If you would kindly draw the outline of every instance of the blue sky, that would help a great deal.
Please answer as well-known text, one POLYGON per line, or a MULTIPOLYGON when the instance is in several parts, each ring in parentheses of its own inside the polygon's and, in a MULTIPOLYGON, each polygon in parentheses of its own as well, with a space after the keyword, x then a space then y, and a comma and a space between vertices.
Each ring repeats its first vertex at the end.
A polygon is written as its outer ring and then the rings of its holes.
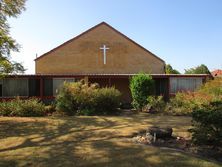
POLYGON ((13 53, 12 58, 17 61, 22 62, 27 69, 26 73, 35 73, 35 67, 34 61, 36 54, 40 55, 46 52, 103 21, 106 22, 115 28, 152 52, 170 64, 176 69, 183 73, 185 69, 197 66, 201 64, 205 64, 212 70, 222 68, 222 0, 111 0, 107 1, 101 0, 28 0, 26 6, 27 10, 20 15, 17 19, 12 18, 9 21, 11 27, 11 34, 22 47, 19 53, 13 53))

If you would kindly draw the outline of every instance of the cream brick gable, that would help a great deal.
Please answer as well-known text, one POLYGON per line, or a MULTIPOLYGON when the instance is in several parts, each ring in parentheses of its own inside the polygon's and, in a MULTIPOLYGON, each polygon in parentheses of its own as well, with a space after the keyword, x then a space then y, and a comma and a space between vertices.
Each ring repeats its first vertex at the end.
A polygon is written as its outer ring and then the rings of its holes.
POLYGON ((103 22, 98 25, 85 32, 61 45, 36 59, 36 74, 132 74, 140 72, 146 72, 154 74, 163 74, 164 72, 165 62, 150 52, 127 37, 116 30, 106 23, 103 22), (105 45, 110 48, 107 52, 107 60, 105 65, 103 62, 103 51, 99 48, 105 45))

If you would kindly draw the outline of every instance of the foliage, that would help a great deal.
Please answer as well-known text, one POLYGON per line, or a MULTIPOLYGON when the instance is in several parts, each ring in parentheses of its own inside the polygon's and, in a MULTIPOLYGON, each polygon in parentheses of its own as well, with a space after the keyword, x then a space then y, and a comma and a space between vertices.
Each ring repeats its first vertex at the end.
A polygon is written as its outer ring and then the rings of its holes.
POLYGON ((206 145, 217 146, 221 146, 222 142, 222 102, 220 101, 221 102, 211 103, 210 107, 203 109, 197 110, 192 113, 192 118, 193 126, 191 130, 190 130, 192 133, 192 140, 195 144, 200 145, 206 145))
POLYGON ((55 111, 56 113, 56 109, 54 104, 50 104, 52 105, 48 105, 44 107, 45 114, 48 115, 52 115, 55 111))
POLYGON ((216 78, 214 79, 209 81, 200 88, 199 92, 212 95, 215 96, 222 97, 222 78, 216 78))
POLYGON ((61 111, 66 113, 69 115, 79 114, 80 115, 94 115, 105 114, 109 114, 116 110, 120 103, 120 92, 116 89, 112 87, 110 88, 99 88, 98 84, 86 84, 82 81, 78 82, 72 83, 67 83, 65 82, 58 95, 56 98, 56 107, 58 111, 61 111))
POLYGON ((170 64, 167 64, 165 69, 165 73, 168 74, 180 74, 180 72, 175 69, 174 70, 170 64))
POLYGON ((150 75, 142 73, 139 73, 139 74, 132 77, 130 81, 130 88, 133 100, 132 104, 136 109, 140 109, 140 110, 145 106, 147 102, 147 98, 148 96, 153 94, 154 92, 154 81, 150 75))
POLYGON ((115 112, 117 107, 119 107, 120 103, 120 98, 121 94, 118 90, 113 87, 109 88, 101 88, 96 91, 95 96, 94 104, 95 112, 103 114, 109 114, 115 112))
POLYGON ((222 142, 222 78, 219 78, 209 81, 204 85, 197 91, 198 93, 203 95, 204 99, 208 98, 205 102, 204 104, 202 101, 202 108, 198 108, 192 112, 193 126, 191 130, 192 134, 192 139, 195 144, 200 145, 202 145, 221 146, 222 142))
POLYGON ((3 116, 20 116, 22 117, 41 116, 45 115, 45 108, 44 104, 37 99, 36 98, 32 98, 32 99, 23 100, 19 99, 15 99, 10 101, 5 101, 0 103, 0 115, 3 116))
POLYGON ((79 115, 90 116, 95 115, 95 111, 93 109, 89 109, 85 108, 86 109, 82 109, 78 111, 77 115, 79 115))
POLYGON ((76 84, 72 84, 65 82, 64 81, 64 85, 61 88, 58 95, 56 97, 56 110, 65 112, 66 113, 69 115, 74 115, 76 112, 78 108, 78 104, 77 99, 74 98, 73 94, 79 94, 81 89, 80 84, 79 82, 74 83, 76 84))
POLYGON ((185 74, 211 74, 207 66, 203 64, 201 64, 201 65, 194 68, 186 69, 185 70, 185 74))
POLYGON ((206 107, 211 106, 211 104, 217 101, 222 101, 222 78, 217 78, 219 79, 211 80, 210 80, 206 83, 198 90, 194 92, 181 92, 176 94, 174 98, 171 98, 169 103, 168 103, 165 111, 171 114, 178 115, 189 115, 195 110, 205 109, 206 107))
POLYGON ((25 1, 27 0, 4 0, 0 1, 0 74, 3 75, 7 74, 8 73, 21 72, 22 74, 25 70, 23 66, 19 63, 13 62, 14 61, 10 61, 10 55, 11 51, 19 51, 19 46, 14 39, 10 36, 9 31, 10 28, 8 23, 7 20, 8 17, 18 17, 19 13, 20 15, 22 11, 25 10, 25 1))
POLYGON ((202 95, 198 95, 193 92, 185 92, 181 93, 178 93, 174 96, 176 97, 171 98, 169 103, 167 104, 166 111, 171 114, 176 115, 190 115, 192 111, 201 107, 202 103, 203 103, 207 102, 208 98, 204 97, 199 97, 202 95), (197 100, 198 102, 201 98, 201 103, 198 103, 197 100))
POLYGON ((160 112, 164 111, 165 105, 165 103, 163 99, 163 96, 150 96, 147 98, 147 101, 148 105, 147 103, 146 108, 154 110, 156 112, 160 112))

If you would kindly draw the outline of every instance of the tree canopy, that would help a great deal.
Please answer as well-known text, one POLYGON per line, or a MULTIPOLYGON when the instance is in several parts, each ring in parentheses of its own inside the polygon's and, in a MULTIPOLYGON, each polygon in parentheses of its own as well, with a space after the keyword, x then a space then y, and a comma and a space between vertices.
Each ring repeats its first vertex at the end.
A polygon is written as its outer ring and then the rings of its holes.
POLYGON ((25 70, 22 64, 15 62, 10 60, 10 56, 12 51, 17 52, 19 51, 19 47, 21 47, 16 42, 10 35, 10 27, 8 23, 7 19, 11 17, 18 17, 18 15, 22 13, 21 12, 25 10, 25 4, 26 0, 0 0, 0 74, 15 73, 23 73, 25 70))
POLYGON ((168 74, 180 74, 180 72, 175 69, 174 70, 170 64, 167 64, 165 69, 165 73, 168 74))
POLYGON ((194 68, 186 69, 185 70, 185 74, 210 74, 210 72, 207 66, 203 64, 201 64, 201 65, 194 68))

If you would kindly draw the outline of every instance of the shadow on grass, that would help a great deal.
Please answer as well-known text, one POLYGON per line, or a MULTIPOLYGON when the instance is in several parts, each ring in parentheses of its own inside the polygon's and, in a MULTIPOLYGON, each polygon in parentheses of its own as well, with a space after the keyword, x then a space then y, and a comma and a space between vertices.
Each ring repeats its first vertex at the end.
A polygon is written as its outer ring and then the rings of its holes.
POLYGON ((208 162, 202 159, 198 158, 192 157, 188 154, 174 151, 170 150, 163 150, 155 147, 149 146, 137 145, 125 142, 102 141, 95 143, 93 143, 93 147, 99 152, 99 150, 103 150, 105 151, 101 157, 104 156, 106 161, 103 159, 98 158, 97 160, 89 159, 89 162, 82 162, 81 166, 84 166, 91 163, 90 167, 91 166, 109 166, 113 167, 118 166, 126 166, 130 167, 139 166, 143 166, 145 167, 150 166, 154 167, 156 166, 160 167, 162 166, 166 167, 179 166, 188 167, 193 166, 191 167, 213 166, 219 166, 222 164, 208 162))
POLYGON ((165 165, 172 166, 175 164, 177 166, 202 166, 207 166, 203 163, 209 164, 208 163, 199 159, 196 164, 193 160, 198 160, 181 153, 169 151, 163 151, 157 148, 151 147, 143 147, 127 141, 122 138, 127 137, 135 131, 148 126, 157 125, 168 125, 175 126, 179 129, 184 129, 184 127, 188 127, 190 123, 190 119, 185 117, 178 117, 166 117, 143 114, 132 114, 134 115, 112 116, 108 117, 102 116, 88 116, 53 118, 0 118, 0 166, 74 166, 167 166, 165 165))
POLYGON ((0 166, 3 167, 16 167, 18 165, 16 161, 14 160, 7 160, 9 161, 5 160, 0 160, 0 166))

